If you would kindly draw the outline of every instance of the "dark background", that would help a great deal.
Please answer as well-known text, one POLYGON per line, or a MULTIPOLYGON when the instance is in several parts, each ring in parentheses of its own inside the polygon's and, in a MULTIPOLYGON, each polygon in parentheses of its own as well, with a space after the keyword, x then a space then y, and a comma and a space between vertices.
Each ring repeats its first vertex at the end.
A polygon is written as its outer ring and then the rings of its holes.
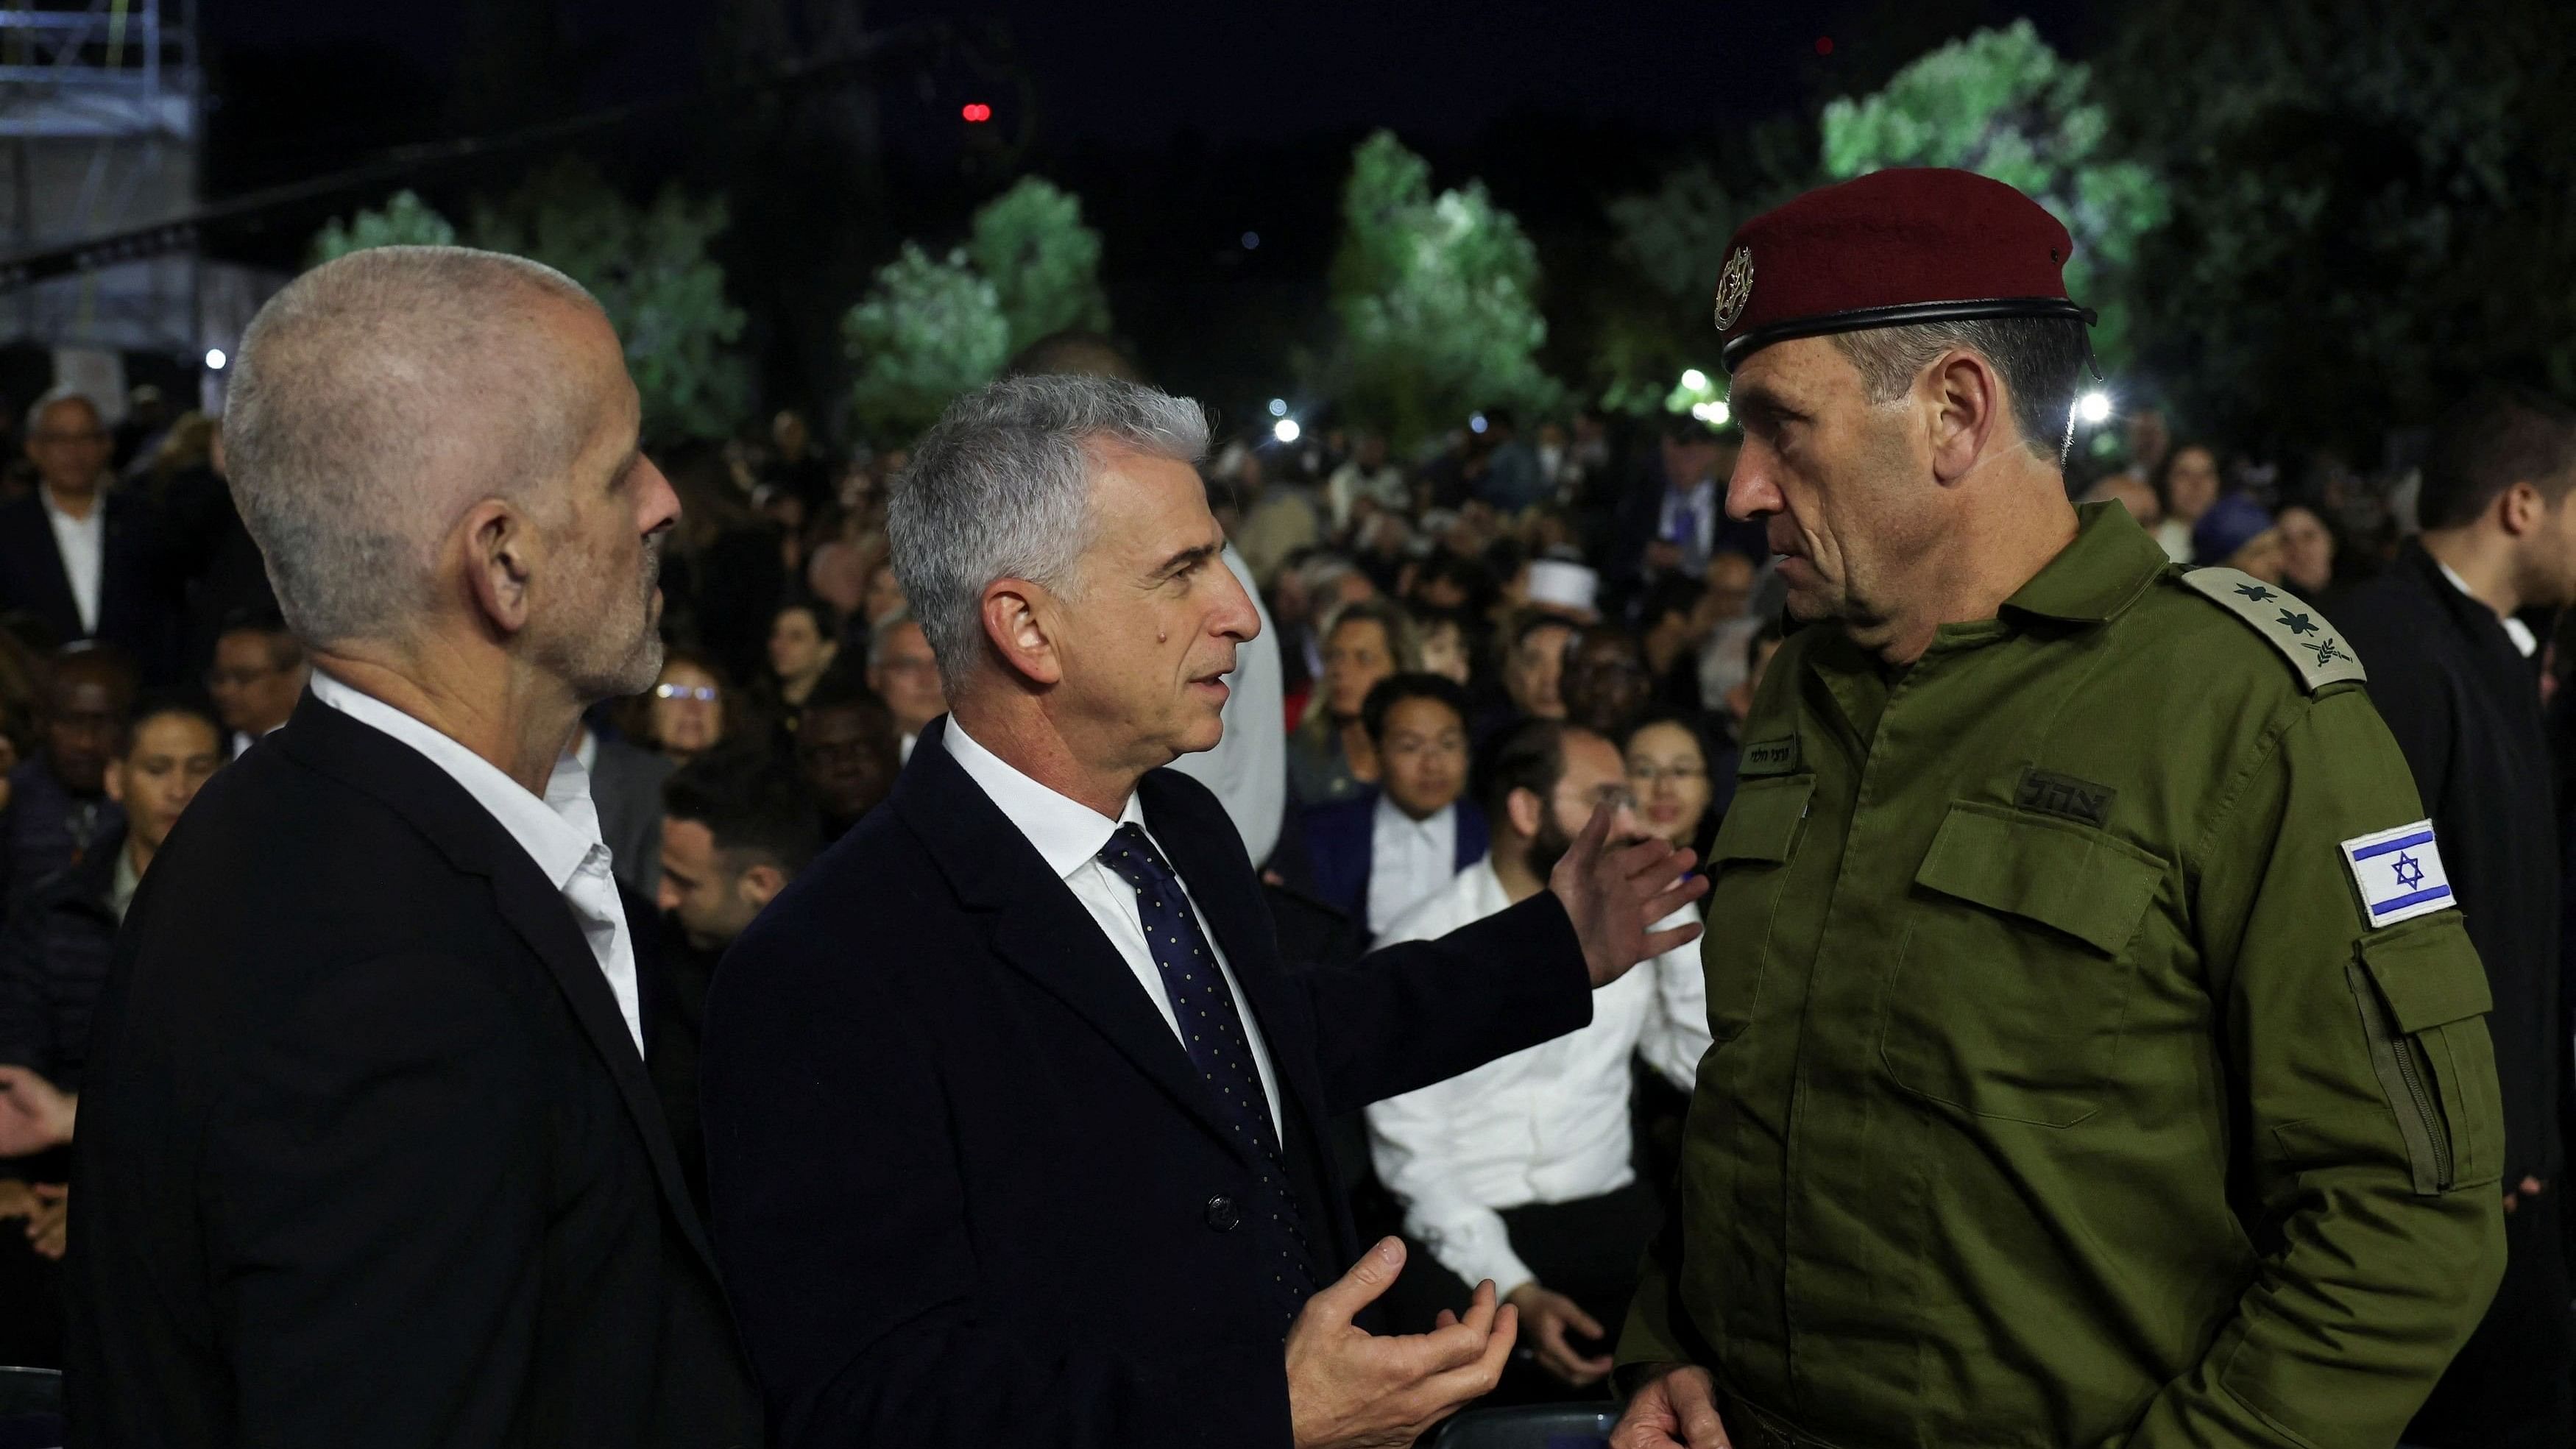
MULTIPOLYGON (((638 192, 670 179, 730 193, 735 225, 719 245, 773 403, 819 402, 837 386, 834 322, 903 237, 940 245, 961 234, 971 208, 1026 171, 1076 192, 1104 242, 1104 280, 1120 331, 1167 384, 1222 399, 1287 389, 1291 348, 1321 346, 1340 187, 1354 143, 1384 125, 1431 159, 1441 185, 1479 176, 1536 240, 1546 276, 1580 278, 1610 245, 1602 204, 1767 119, 1795 125, 1835 95, 1867 92, 1921 51, 1980 26, 2028 14, 2061 51, 2082 56, 2102 29, 2082 5, 1642 3, 1205 4, 1158 0, 1092 6, 1029 0, 958 6, 794 0, 475 0, 354 7, 341 0, 217 0, 201 20, 209 90, 208 199, 349 167, 401 144, 496 133, 624 102, 683 101, 581 148, 638 192), (924 21, 948 21, 959 42, 899 50, 854 81, 706 100, 739 75, 924 21), (989 126, 966 127, 958 107, 976 99, 996 108, 989 126)), ((522 152, 423 175, 423 196, 461 217, 472 194, 505 188, 533 158, 522 152)), ((241 259, 293 267, 310 232, 299 224, 233 244, 241 259)), ((1581 376, 1584 336, 1560 325, 1548 358, 1560 375, 1581 376)))

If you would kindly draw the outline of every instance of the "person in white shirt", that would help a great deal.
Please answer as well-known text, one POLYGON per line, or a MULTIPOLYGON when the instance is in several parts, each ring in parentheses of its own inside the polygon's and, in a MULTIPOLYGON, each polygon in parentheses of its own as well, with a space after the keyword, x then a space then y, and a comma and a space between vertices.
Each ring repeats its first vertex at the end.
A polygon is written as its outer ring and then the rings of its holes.
POLYGON ((876 623, 871 630, 866 677, 867 686, 887 702, 899 733, 901 759, 908 761, 923 727, 947 711, 947 703, 938 672, 936 658, 920 623, 906 610, 876 623))
MULTIPOLYGON (((1410 1305, 1423 1314, 1465 1303, 1467 1283, 1489 1280, 1518 1308, 1539 1367, 1562 1384, 1584 1389, 1604 1380, 1641 1253, 1658 1220, 1658 1209, 1631 1167, 1630 1062, 1637 1058, 1686 1093, 1692 1089, 1699 1060, 1710 1046, 1702 971, 1696 947, 1678 947, 1593 993, 1593 1021, 1583 1029, 1366 1109, 1374 1166, 1404 1209, 1404 1231, 1447 1275, 1425 1273, 1410 1305)), ((1621 754, 1601 735, 1551 721, 1532 721, 1497 739, 1486 765, 1485 804, 1493 829, 1493 852, 1396 924, 1386 942, 1430 939, 1507 909, 1539 892, 1585 820, 1600 804, 1616 805, 1615 836, 1641 837, 1621 754)), ((1686 905, 1658 926, 1697 921, 1696 909, 1686 905)))
POLYGON ((1309 809, 1302 820, 1317 896, 1378 935, 1486 853, 1486 822, 1478 805, 1461 799, 1468 785, 1468 697, 1463 687, 1441 676, 1414 672, 1394 675, 1376 684, 1365 697, 1360 717, 1380 764, 1380 787, 1358 798, 1309 809))

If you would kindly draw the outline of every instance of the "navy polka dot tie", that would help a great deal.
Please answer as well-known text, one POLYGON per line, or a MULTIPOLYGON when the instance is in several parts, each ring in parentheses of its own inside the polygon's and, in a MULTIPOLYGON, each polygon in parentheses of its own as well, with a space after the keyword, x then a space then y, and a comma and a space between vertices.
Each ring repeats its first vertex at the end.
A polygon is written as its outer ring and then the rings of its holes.
POLYGON ((1122 824, 1097 857, 1136 890, 1141 923, 1189 1057, 1223 1109, 1224 1120, 1253 1150, 1260 1167, 1262 1203, 1253 1221, 1274 1234, 1279 1265, 1275 1275, 1291 1315, 1315 1286, 1304 1227, 1288 1185, 1279 1142, 1245 1027, 1226 979, 1179 880, 1139 824, 1122 824))

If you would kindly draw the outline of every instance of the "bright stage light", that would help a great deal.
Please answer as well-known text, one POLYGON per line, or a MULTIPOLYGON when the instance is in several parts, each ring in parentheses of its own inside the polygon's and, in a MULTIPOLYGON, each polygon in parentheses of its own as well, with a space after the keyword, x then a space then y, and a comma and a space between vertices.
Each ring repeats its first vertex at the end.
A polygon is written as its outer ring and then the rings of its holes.
POLYGON ((1272 431, 1277 441, 1283 444, 1294 444, 1302 434, 1300 426, 1293 418, 1282 418, 1274 424, 1272 431))
POLYGON ((1708 384, 1708 378, 1702 370, 1695 368, 1688 368, 1681 374, 1680 385, 1685 389, 1695 392, 1706 390, 1708 384))
POLYGON ((221 371, 226 367, 229 360, 226 353, 221 348, 209 348, 205 355, 204 360, 206 368, 213 371, 221 371))
POLYGON ((2097 425, 2107 421, 2112 416, 2113 404, 2108 392, 2096 389, 2082 394, 2076 405, 2077 415, 2082 422, 2097 425))

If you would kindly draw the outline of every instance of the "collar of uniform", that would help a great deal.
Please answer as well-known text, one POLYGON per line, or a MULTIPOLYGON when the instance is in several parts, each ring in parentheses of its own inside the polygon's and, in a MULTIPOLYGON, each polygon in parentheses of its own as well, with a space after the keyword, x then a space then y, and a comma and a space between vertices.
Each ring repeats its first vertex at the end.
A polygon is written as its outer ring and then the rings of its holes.
POLYGON ((2076 623, 2098 624, 2116 617, 2146 591, 2171 563, 2161 547, 2118 502, 2108 501, 2078 506, 2079 528, 2075 539, 2002 604, 2003 611, 2076 623))

